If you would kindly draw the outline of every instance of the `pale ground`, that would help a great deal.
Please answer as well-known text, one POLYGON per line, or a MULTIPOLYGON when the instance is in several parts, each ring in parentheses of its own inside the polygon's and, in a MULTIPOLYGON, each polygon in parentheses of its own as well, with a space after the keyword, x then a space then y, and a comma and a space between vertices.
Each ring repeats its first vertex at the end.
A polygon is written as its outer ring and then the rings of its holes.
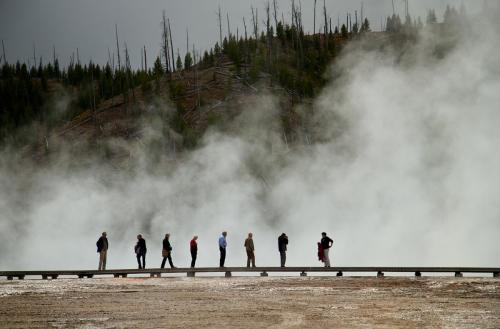
POLYGON ((500 328, 500 279, 488 278, 476 278, 430 277, 426 278, 394 277, 377 278, 373 277, 266 277, 213 277, 179 278, 114 278, 0 281, 0 327, 5 328, 243 328, 487 328, 500 328))

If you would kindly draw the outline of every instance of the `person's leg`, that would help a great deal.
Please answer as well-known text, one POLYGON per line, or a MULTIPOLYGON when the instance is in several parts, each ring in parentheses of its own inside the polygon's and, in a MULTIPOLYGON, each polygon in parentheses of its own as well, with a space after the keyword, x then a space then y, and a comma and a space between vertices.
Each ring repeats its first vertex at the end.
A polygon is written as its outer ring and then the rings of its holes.
POLYGON ((107 255, 107 250, 102 253, 104 254, 103 259, 102 270, 105 270, 106 269, 107 255))
POLYGON ((167 257, 163 257, 163 258, 161 265, 162 270, 163 269, 165 265, 167 257))
POLYGON ((98 270, 102 270, 103 257, 102 250, 99 254, 99 261, 98 270))
POLYGON ((194 268, 195 266, 196 259, 197 255, 197 253, 193 251, 191 251, 191 258, 192 256, 191 264, 191 268, 194 268))
POLYGON ((324 259, 325 267, 330 267, 329 250, 330 249, 324 249, 324 259))
POLYGON ((173 265, 172 256, 171 258, 171 253, 169 253, 168 259, 170 267, 172 268, 176 267, 173 265))
POLYGON ((143 269, 145 269, 145 263, 146 265, 145 261, 146 255, 145 252, 142 256, 143 266, 142 265, 143 269))
POLYGON ((285 253, 284 251, 280 251, 280 261, 281 267, 285 267, 286 257, 285 253))
POLYGON ((247 267, 250 267, 251 257, 251 252, 252 251, 246 250, 247 256, 247 267))
POLYGON ((226 249, 224 248, 220 248, 220 254, 221 252, 220 259, 220 267, 224 267, 226 255, 226 249))
POLYGON ((142 268, 141 266, 141 262, 140 260, 141 254, 137 253, 139 254, 136 254, 136 256, 138 264, 138 268, 140 269, 142 268))
POLYGON ((255 255, 253 251, 251 253, 251 259, 252 267, 255 267, 255 255))

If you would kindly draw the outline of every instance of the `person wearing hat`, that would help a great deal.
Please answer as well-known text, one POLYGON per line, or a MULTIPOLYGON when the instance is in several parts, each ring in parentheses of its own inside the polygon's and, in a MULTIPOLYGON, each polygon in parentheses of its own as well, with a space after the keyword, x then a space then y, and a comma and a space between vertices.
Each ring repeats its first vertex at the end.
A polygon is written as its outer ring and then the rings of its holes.
POLYGON ((98 270, 105 270, 106 266, 107 255, 107 251, 109 247, 109 244, 107 238, 107 233, 103 232, 101 236, 96 243, 97 249, 98 254, 99 252, 99 261, 98 270))
POLYGON ((326 267, 330 267, 329 250, 333 243, 333 240, 327 236, 326 232, 322 232, 321 246, 323 250, 323 258, 325 266, 326 267))

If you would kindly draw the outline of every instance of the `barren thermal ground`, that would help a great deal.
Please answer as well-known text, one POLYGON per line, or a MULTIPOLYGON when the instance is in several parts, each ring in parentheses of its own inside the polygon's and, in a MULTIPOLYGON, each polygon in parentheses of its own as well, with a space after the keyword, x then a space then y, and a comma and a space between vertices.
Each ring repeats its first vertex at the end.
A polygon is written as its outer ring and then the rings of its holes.
POLYGON ((500 328, 500 280, 492 278, 417 278, 388 277, 384 278, 354 277, 333 278, 327 277, 286 278, 282 277, 254 278, 248 277, 210 278, 125 278, 0 281, 0 326, 6 328, 262 328, 398 328, 500 328))

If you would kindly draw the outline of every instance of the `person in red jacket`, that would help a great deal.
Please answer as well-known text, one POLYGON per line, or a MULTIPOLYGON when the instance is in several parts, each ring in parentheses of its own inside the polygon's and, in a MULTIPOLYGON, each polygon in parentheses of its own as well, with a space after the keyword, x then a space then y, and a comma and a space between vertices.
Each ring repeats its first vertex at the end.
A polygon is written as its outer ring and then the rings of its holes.
POLYGON ((192 259, 191 262, 191 268, 194 268, 197 256, 197 249, 198 251, 197 242, 198 236, 195 235, 191 241, 190 242, 190 250, 192 259))

